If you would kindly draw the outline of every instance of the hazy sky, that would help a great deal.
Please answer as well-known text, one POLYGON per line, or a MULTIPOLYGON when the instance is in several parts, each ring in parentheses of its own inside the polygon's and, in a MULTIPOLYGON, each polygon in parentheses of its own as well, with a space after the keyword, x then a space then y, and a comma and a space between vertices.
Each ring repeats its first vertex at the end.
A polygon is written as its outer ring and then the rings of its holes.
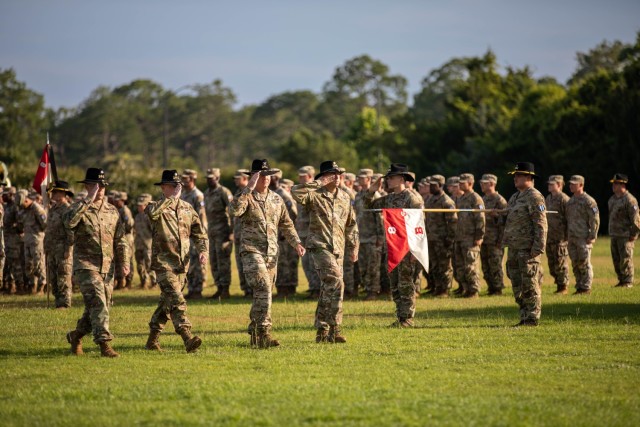
POLYGON ((482 55, 488 48, 493 49, 501 66, 531 66, 537 76, 550 75, 564 82, 575 69, 575 52, 588 50, 605 39, 633 43, 640 26, 640 1, 543 0, 377 1, 267 1, 146 1, 94 0, 74 1, 0 0, 0 68, 15 68, 19 80, 44 95, 48 107, 76 106, 99 85, 117 86, 138 78, 152 79, 170 90, 192 83, 207 83, 219 78, 236 93, 240 104, 263 102, 268 96, 289 90, 308 89, 318 93, 336 68, 352 57, 366 53, 388 65, 392 73, 404 75, 409 81, 410 97, 419 90, 421 78, 453 57, 482 55))

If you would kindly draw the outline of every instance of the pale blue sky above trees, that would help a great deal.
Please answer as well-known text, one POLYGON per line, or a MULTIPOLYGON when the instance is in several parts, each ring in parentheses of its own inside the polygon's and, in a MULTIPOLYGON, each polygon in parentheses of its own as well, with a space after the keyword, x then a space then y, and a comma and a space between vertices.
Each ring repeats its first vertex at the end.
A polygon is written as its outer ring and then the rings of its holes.
POLYGON ((294 1, 171 1, 165 0, 93 1, 1 0, 0 5, 0 68, 15 68, 18 79, 45 96, 47 107, 76 106, 99 85, 117 86, 138 78, 149 78, 172 90, 192 83, 207 83, 219 78, 236 93, 240 104, 259 103, 271 95, 290 90, 307 89, 318 92, 331 77, 334 69, 355 56, 366 54, 388 65, 392 74, 401 74, 409 80, 410 97, 419 90, 421 78, 453 57, 481 55, 490 47, 502 66, 531 67, 536 77, 551 76, 564 83, 576 68, 575 53, 592 48, 604 39, 633 43, 640 26, 640 2, 631 0, 592 1, 513 0, 405 1, 294 1))

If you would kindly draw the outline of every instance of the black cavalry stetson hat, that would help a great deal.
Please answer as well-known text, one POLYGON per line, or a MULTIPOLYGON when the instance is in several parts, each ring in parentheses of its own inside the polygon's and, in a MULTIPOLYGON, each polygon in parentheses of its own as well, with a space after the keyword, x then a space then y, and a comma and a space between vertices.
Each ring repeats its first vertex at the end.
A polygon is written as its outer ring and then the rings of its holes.
POLYGON ((181 180, 180 176, 176 170, 164 170, 162 174, 162 177, 160 182, 158 183, 154 183, 154 185, 170 184, 175 185, 181 184, 181 180))
POLYGON ((320 171, 315 177, 316 180, 320 178, 323 175, 329 173, 333 173, 342 174, 343 172, 335 161, 328 160, 321 163, 320 167, 320 171))
POLYGON ((409 173, 409 169, 406 164, 396 163, 392 163, 389 168, 385 176, 384 177, 386 178, 390 176, 398 175, 402 175, 406 181, 414 182, 415 178, 409 173))
POLYGON ((82 181, 78 181, 79 183, 92 184, 96 183, 104 186, 108 186, 110 184, 106 180, 104 171, 99 168, 88 168, 86 172, 85 179, 82 181))
POLYGON ((627 184, 628 182, 628 176, 624 174, 620 173, 615 173, 613 177, 610 181, 610 183, 620 183, 627 184))
POLYGON ((51 186, 49 190, 51 192, 56 191, 60 191, 65 192, 65 194, 71 197, 74 197, 74 193, 69 190, 69 184, 65 181, 54 181, 51 186))
POLYGON ((527 175, 531 176, 535 178, 541 178, 535 174, 535 168, 533 163, 529 162, 518 162, 515 166, 514 170, 507 173, 511 175, 518 174, 527 175))
POLYGON ((269 175, 273 175, 279 172, 280 170, 276 168, 270 168, 268 161, 265 159, 254 159, 249 172, 243 172, 248 175, 252 175, 260 171, 260 175, 265 176, 269 175))

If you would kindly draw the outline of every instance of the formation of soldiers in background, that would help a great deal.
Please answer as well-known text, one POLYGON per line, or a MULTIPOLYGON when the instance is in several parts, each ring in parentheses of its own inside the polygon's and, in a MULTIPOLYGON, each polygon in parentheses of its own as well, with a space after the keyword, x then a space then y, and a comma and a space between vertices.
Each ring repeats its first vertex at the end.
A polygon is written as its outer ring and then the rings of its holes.
MULTIPOLYGON (((490 212, 426 213, 426 226, 429 245, 430 270, 427 274, 417 262, 397 268, 410 268, 417 297, 421 291, 421 275, 427 280, 426 293, 439 298, 450 297, 454 278, 458 285, 453 294, 466 298, 477 298, 480 294, 480 271, 487 284, 487 295, 501 295, 504 288, 503 260, 504 256, 503 237, 507 213, 507 200, 496 191, 497 175, 484 174, 480 180, 481 196, 474 191, 474 175, 465 173, 446 179, 440 174, 420 179, 414 189, 411 180, 406 180, 412 199, 397 206, 433 209, 496 209, 490 212)), ((62 215, 72 202, 86 198, 86 190, 74 195, 66 183, 60 182, 52 193, 50 207, 45 211, 40 194, 10 187, 3 188, 0 209, 2 229, 0 260, 3 264, 2 289, 5 294, 42 294, 49 282, 57 308, 71 306, 72 278, 71 270, 73 238, 62 224, 62 215)), ((572 198, 562 191, 566 183, 561 175, 551 175, 547 181, 546 209, 558 213, 548 215, 546 251, 550 273, 560 294, 567 294, 569 285, 569 260, 573 267, 576 293, 590 293, 593 275, 590 259, 591 249, 600 227, 597 202, 584 191, 585 179, 580 176, 572 176, 569 181, 572 198)), ((380 213, 368 210, 373 200, 387 195, 385 183, 373 192, 368 191, 381 176, 370 169, 360 169, 357 174, 341 173, 339 187, 348 194, 356 211, 360 242, 359 259, 356 263, 349 262, 349 254, 345 252, 343 269, 345 298, 357 298, 361 292, 365 301, 390 297, 390 282, 386 259, 385 236, 380 213)), ((183 188, 181 198, 194 208, 207 231, 209 242, 209 261, 216 289, 211 298, 230 298, 232 248, 238 246, 242 231, 229 210, 235 194, 220 183, 220 170, 212 167, 206 174, 207 186, 203 193, 197 186, 198 174, 193 170, 185 170, 181 176, 183 188)), ((110 191, 107 200, 117 208, 132 252, 128 260, 129 274, 123 277, 121 265, 115 267, 115 290, 130 289, 132 285, 134 258, 142 289, 156 287, 156 279, 151 267, 151 226, 144 210, 153 198, 151 194, 141 194, 132 202, 124 192, 110 191)), ((637 201, 626 189, 628 178, 617 173, 611 181, 614 193, 608 203, 612 258, 620 287, 633 287, 633 257, 634 243, 640 231, 640 220, 637 201)), ((275 298, 293 297, 299 283, 298 270, 299 256, 280 234, 275 298)), ((269 188, 281 197, 303 245, 308 236, 309 212, 292 198, 290 191, 294 183, 279 172, 271 177, 269 188)), ((190 267, 187 273, 188 289, 187 299, 201 298, 205 281, 205 267, 197 261, 198 253, 192 243, 190 267)), ((302 267, 309 286, 309 299, 318 299, 321 282, 308 252, 302 258, 302 267)), ((247 285, 237 249, 235 253, 241 290, 247 299, 252 299, 252 289, 247 285)), ((314 166, 303 166, 298 171, 297 184, 313 182, 316 172, 314 166)), ((248 170, 240 169, 234 176, 236 196, 244 189, 249 179, 248 170)))

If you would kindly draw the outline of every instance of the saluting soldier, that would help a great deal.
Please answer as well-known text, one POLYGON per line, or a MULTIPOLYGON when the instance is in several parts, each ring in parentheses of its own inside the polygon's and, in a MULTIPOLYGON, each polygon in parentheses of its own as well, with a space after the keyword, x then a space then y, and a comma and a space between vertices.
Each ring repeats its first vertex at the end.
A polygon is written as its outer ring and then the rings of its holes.
MULTIPOLYGON (((208 226, 205 208, 204 195, 196 186, 197 172, 190 169, 185 169, 181 176, 182 189, 181 198, 192 206, 198 215, 203 228, 207 230, 208 226)), ((192 239, 191 244, 189 270, 187 273, 188 287, 189 292, 186 296, 186 299, 201 299, 205 278, 205 265, 198 262, 199 256, 195 243, 192 239)))
POLYGON ((614 286, 628 288, 633 287, 634 270, 633 257, 635 242, 640 232, 640 215, 638 209, 638 203, 636 199, 627 189, 628 179, 626 174, 616 173, 610 181, 612 185, 613 196, 608 200, 609 216, 609 234, 611 238, 610 248, 615 271, 619 282, 614 286))
MULTIPOLYGON (((321 284, 320 279, 313 263, 313 257, 308 250, 301 259, 302 266, 309 285, 309 294, 308 298, 315 300, 319 297, 321 284)), ((297 219, 294 221, 297 233, 301 240, 303 245, 308 248, 305 244, 309 234, 310 213, 307 208, 302 205, 298 202, 297 209, 297 219)), ((315 173, 315 167, 308 165, 298 169, 298 183, 301 185, 313 182, 315 173)), ((292 197, 293 195, 293 187, 292 189, 292 197)))
MULTIPOLYGON (((234 254, 240 283, 240 287, 244 294, 245 299, 252 298, 252 290, 246 280, 242 265, 242 260, 240 254, 241 228, 241 223, 237 218, 232 216, 231 219, 233 226, 234 243, 235 249, 234 254)), ((247 186, 249 169, 238 169, 234 175, 234 183, 236 187, 236 191, 234 195, 234 198, 239 196, 240 192, 247 186)))
POLYGON ((135 234, 134 241, 136 265, 142 289, 152 288, 156 286, 155 272, 151 268, 152 244, 152 233, 151 224, 149 219, 145 212, 146 207, 152 200, 152 194, 144 193, 137 197, 137 213, 135 219, 135 234))
POLYGON ((570 197, 562 191, 564 184, 564 177, 561 175, 551 175, 547 181, 549 193, 545 199, 547 210, 558 212, 547 217, 548 227, 548 236, 546 246, 546 253, 550 272, 555 282, 557 288, 555 294, 567 294, 568 290, 569 276, 569 263, 567 217, 566 208, 570 197))
POLYGON ((27 291, 33 294, 42 293, 46 284, 46 279, 45 266, 43 262, 44 256, 44 249, 43 245, 47 219, 47 215, 43 207, 35 201, 35 192, 23 198, 20 212, 24 229, 24 240, 25 270, 27 281, 27 291))
POLYGON ((545 203, 542 194, 534 188, 534 179, 538 177, 535 172, 533 163, 525 162, 519 162, 509 174, 514 174, 514 185, 518 191, 509 199, 508 210, 503 239, 503 246, 508 248, 507 263, 507 274, 511 281, 515 300, 520 309, 520 322, 515 326, 538 326, 541 314, 541 290, 540 286, 541 278, 540 270, 541 254, 544 253, 547 234, 547 219, 545 203))
POLYGON ((150 202, 145 210, 151 223, 153 240, 152 245, 152 265, 161 294, 158 305, 149 322, 150 333, 145 348, 154 351, 162 351, 158 339, 168 320, 172 321, 175 331, 183 340, 186 352, 191 353, 196 351, 202 343, 201 339, 191 333, 192 326, 186 315, 187 304, 182 292, 187 281, 186 273, 189 271, 190 253, 193 249, 197 254, 197 262, 202 265, 206 264, 208 256, 208 242, 206 230, 201 224, 200 217, 191 204, 180 199, 182 187, 180 178, 176 170, 163 170, 161 182, 153 184, 161 187, 163 198, 156 202, 150 202))
POLYGON ((72 205, 63 216, 64 225, 74 235, 74 257, 73 264, 74 276, 82 293, 85 307, 82 317, 77 321, 76 329, 67 333, 67 340, 71 345, 72 354, 79 355, 83 353, 81 340, 83 336, 93 332, 94 342, 99 345, 103 357, 119 357, 118 353, 113 350, 110 344, 113 337, 109 330, 109 308, 112 299, 114 268, 114 258, 120 262, 123 277, 129 273, 129 265, 124 261, 128 259, 130 249, 125 234, 125 227, 116 208, 105 200, 105 189, 108 184, 103 170, 96 168, 88 168, 83 182, 88 195, 85 199, 72 205))
POLYGON ((133 252, 134 244, 134 239, 135 221, 132 212, 126 204, 128 200, 128 194, 125 192, 113 192, 113 205, 117 208, 125 228, 125 235, 130 248, 132 248, 129 258, 125 262, 129 263, 129 272, 125 277, 121 277, 119 272, 123 269, 116 263, 116 283, 115 290, 127 289, 130 290, 132 285, 133 275, 133 260, 134 256, 133 252))
MULTIPOLYGON (((380 266, 382 255, 382 244, 383 238, 378 231, 381 226, 381 221, 380 214, 376 212, 368 212, 365 207, 365 200, 366 194, 371 186, 373 174, 373 170, 365 168, 359 170, 357 177, 361 190, 355 195, 355 206, 360 242, 358 260, 361 282, 367 294, 364 301, 376 300, 381 291, 380 284, 380 266)), ((380 194, 374 191, 373 200, 379 199, 380 194)))
MULTIPOLYGON (((298 265, 299 257, 295 247, 292 247, 287 241, 287 237, 283 231, 279 229, 278 236, 279 249, 276 282, 277 294, 275 298, 283 298, 295 295, 298 282, 298 265)), ((270 176, 269 189, 281 197, 291 220, 295 221, 297 217, 297 204, 293 199, 289 191, 285 190, 281 183, 282 171, 278 170, 276 173, 270 176)))
MULTIPOLYGON (((502 244, 506 213, 502 212, 488 212, 485 217, 486 221, 485 228, 485 234, 482 242, 480 255, 483 273, 488 286, 488 295, 502 295, 504 287, 503 266, 504 251, 502 244)), ((484 174, 480 180, 481 188, 484 194, 482 199, 484 204, 485 209, 505 210, 507 206, 507 201, 496 191, 497 177, 492 174, 484 174)))
POLYGON ((242 229, 242 237, 240 249, 245 274, 248 282, 253 290, 253 301, 250 313, 250 323, 248 327, 251 345, 263 348, 280 346, 279 341, 271 337, 272 322, 271 317, 272 291, 277 275, 279 249, 278 234, 282 233, 288 244, 296 251, 298 256, 302 256, 305 252, 283 200, 279 195, 269 189, 270 178, 279 171, 270 167, 267 159, 257 159, 252 162, 250 173, 251 177, 247 185, 232 203, 232 215, 240 220, 242 229))
POLYGON ((55 181, 50 189, 51 199, 51 206, 49 210, 44 240, 44 249, 47 254, 47 276, 55 301, 56 308, 65 309, 71 306, 72 289, 71 284, 73 240, 73 235, 64 227, 63 217, 70 206, 67 200, 67 196, 73 197, 75 195, 69 189, 67 181, 55 181))

